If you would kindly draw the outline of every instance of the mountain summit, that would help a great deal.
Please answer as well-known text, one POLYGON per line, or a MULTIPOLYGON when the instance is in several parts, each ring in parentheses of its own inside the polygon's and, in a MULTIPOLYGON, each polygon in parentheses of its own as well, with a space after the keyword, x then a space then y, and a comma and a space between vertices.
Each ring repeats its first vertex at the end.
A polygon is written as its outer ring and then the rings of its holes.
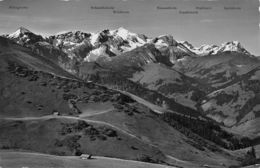
POLYGON ((124 39, 125 41, 129 35, 134 35, 134 33, 128 32, 130 31, 122 27, 119 28, 111 31, 110 30, 111 34, 117 35, 124 39))
MULTIPOLYGON (((71 47, 76 48, 74 47, 82 46, 82 41, 84 46, 87 43, 88 48, 97 49, 102 45, 106 44, 111 52, 115 55, 121 54, 122 52, 126 52, 149 43, 154 43, 157 47, 161 48, 163 46, 173 46, 182 45, 182 48, 185 48, 185 52, 187 52, 187 55, 193 55, 192 53, 199 56, 214 55, 219 54, 225 52, 233 52, 242 53, 247 55, 251 55, 241 44, 240 42, 236 41, 225 42, 219 46, 215 45, 209 45, 205 44, 199 47, 196 47, 187 41, 175 41, 171 35, 164 35, 156 37, 151 39, 144 35, 140 34, 134 33, 123 27, 119 27, 118 29, 111 30, 107 29, 96 33, 87 33, 79 31, 69 32, 51 36, 47 38, 50 41, 55 40, 55 44, 61 44, 65 45, 67 51, 71 47)), ((31 39, 31 38, 40 40, 43 38, 39 35, 35 34, 26 28, 21 27, 14 32, 6 36, 6 37, 10 39, 16 39, 17 43, 28 43, 31 39)))
POLYGON ((242 46, 240 42, 236 41, 230 41, 232 42, 227 42, 221 45, 220 49, 218 50, 220 51, 224 51, 222 52, 229 51, 233 51, 242 53, 250 55, 250 53, 242 46))
POLYGON ((23 27, 19 27, 15 32, 8 35, 9 38, 17 38, 21 35, 27 33, 33 33, 27 29, 23 27))
POLYGON ((182 42, 180 42, 188 48, 193 52, 200 56, 211 55, 215 55, 224 52, 236 52, 245 54, 250 55, 251 55, 241 44, 240 42, 236 41, 232 41, 223 43, 219 46, 215 45, 207 45, 205 44, 199 47, 194 47, 193 45, 186 41, 182 42))
POLYGON ((17 43, 23 45, 33 44, 40 41, 44 41, 43 37, 41 35, 37 35, 32 32, 26 28, 22 27, 19 27, 15 32, 8 35, 6 37, 10 39, 15 41, 17 43))

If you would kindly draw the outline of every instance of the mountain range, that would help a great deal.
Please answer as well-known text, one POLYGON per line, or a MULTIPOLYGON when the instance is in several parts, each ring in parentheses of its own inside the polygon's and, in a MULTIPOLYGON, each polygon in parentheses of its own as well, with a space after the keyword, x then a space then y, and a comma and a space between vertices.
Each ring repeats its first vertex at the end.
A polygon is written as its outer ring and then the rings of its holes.
POLYGON ((105 30, 95 33, 90 33, 79 31, 72 31, 45 37, 34 33, 21 26, 16 32, 0 36, 1 82, 1 91, 0 136, 2 149, 20 149, 56 155, 79 155, 83 153, 91 153, 95 155, 163 164, 180 167, 200 167, 205 164, 214 167, 225 167, 235 165, 245 165, 243 157, 248 158, 248 147, 254 146, 258 149, 260 133, 258 122, 260 118, 260 59, 249 52, 237 41, 226 42, 220 45, 203 45, 199 47, 195 47, 187 41, 176 41, 172 35, 164 35, 152 38, 142 34, 133 33, 122 27, 115 30, 105 30))

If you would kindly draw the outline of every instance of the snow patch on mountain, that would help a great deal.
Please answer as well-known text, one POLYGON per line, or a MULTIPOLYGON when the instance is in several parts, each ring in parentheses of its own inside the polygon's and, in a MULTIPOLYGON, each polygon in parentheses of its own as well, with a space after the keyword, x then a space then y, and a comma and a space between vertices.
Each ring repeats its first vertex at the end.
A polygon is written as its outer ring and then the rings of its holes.
POLYGON ((215 55, 222 52, 226 52, 229 51, 234 52, 238 52, 246 54, 251 55, 241 44, 240 42, 236 41, 226 42, 220 45, 221 46, 213 45, 207 45, 205 44, 199 47, 195 47, 188 42, 186 41, 182 41, 179 43, 181 43, 193 52, 200 56, 211 55, 215 55))
POLYGON ((146 42, 146 40, 141 39, 138 35, 138 34, 130 32, 130 31, 122 27, 119 28, 115 30, 111 30, 110 33, 114 36, 120 37, 124 40, 130 40, 130 41, 142 44, 145 44, 146 42))
POLYGON ((108 53, 107 55, 106 52, 107 48, 106 46, 102 46, 100 47, 95 49, 91 51, 90 52, 84 59, 84 61, 89 62, 93 62, 95 61, 101 56, 109 57, 108 53))
POLYGON ((20 27, 20 28, 15 31, 15 32, 8 35, 9 38, 17 38, 26 33, 30 33, 32 32, 27 29, 23 27, 20 27))
POLYGON ((155 46, 158 50, 159 49, 163 47, 168 47, 169 46, 166 42, 161 39, 160 39, 155 42, 155 46))
POLYGON ((94 46, 98 44, 99 34, 100 33, 92 33, 90 39, 90 43, 94 46))
POLYGON ((147 40, 145 40, 139 37, 139 35, 135 33, 133 33, 126 29, 122 27, 119 28, 114 30, 109 31, 111 32, 110 33, 115 39, 120 38, 127 42, 129 44, 124 46, 121 46, 121 47, 123 50, 123 52, 129 51, 141 46, 142 46, 147 43, 147 40))
POLYGON ((135 35, 134 33, 130 33, 129 31, 122 27, 121 27, 118 29, 110 31, 112 35, 115 35, 120 37, 124 39, 125 40, 127 40, 128 36, 135 35))
MULTIPOLYGON (((184 58, 186 56, 194 56, 198 55, 200 56, 217 54, 222 52, 231 51, 241 52, 247 54, 251 54, 243 48, 239 42, 235 41, 225 43, 220 46, 212 45, 203 45, 200 47, 195 47, 187 41, 182 42, 178 42, 170 35, 162 35, 152 39, 147 37, 144 35, 131 32, 123 27, 113 30, 105 30, 94 33, 88 33, 80 31, 70 31, 55 35, 44 38, 41 36, 34 34, 26 28, 20 27, 18 30, 11 34, 7 35, 8 38, 13 39, 20 44, 33 44, 40 41, 45 41, 67 53, 69 58, 75 58, 78 60, 89 60, 88 58, 84 59, 84 56, 91 55, 97 52, 95 51, 90 54, 90 50, 95 50, 100 47, 100 45, 107 45, 109 54, 111 56, 110 52, 114 56, 127 52, 147 44, 154 44, 156 48, 160 51, 162 55, 168 55, 169 61, 173 64, 180 59, 184 58)), ((103 50, 102 48, 99 50, 103 50)))
POLYGON ((222 51, 237 51, 241 49, 242 48, 241 44, 237 41, 230 41, 232 42, 227 42, 221 45, 221 47, 220 47, 222 51))

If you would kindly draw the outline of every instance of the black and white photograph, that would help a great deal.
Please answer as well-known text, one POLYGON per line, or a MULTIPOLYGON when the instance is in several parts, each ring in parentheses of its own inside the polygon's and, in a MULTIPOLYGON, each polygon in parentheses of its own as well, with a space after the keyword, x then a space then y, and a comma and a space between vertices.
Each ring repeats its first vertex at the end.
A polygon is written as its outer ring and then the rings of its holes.
POLYGON ((260 168, 260 0, 0 0, 0 168, 260 168))

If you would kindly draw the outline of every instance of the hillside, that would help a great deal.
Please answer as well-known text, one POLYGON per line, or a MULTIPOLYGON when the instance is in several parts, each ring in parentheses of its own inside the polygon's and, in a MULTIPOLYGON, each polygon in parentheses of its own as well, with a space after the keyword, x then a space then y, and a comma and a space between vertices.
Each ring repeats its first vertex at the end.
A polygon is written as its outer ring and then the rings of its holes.
POLYGON ((203 165, 208 165, 212 167, 223 167, 242 164, 248 156, 247 152, 240 150, 258 144, 258 138, 259 131, 256 127, 259 116, 259 60, 248 52, 238 43, 228 43, 220 47, 218 52, 201 55, 197 54, 197 50, 187 43, 177 42, 170 34, 150 39, 145 36, 130 32, 123 28, 112 30, 106 30, 96 33, 85 33, 78 30, 44 38, 31 32, 25 28, 21 28, 14 33, 0 38, 0 89, 1 93, 0 102, 0 148, 5 149, 29 150, 29 151, 62 156, 81 155, 82 153, 175 166, 186 167, 199 167, 203 165))
MULTIPOLYGON (((211 86, 215 90, 231 84, 235 81, 242 75, 247 73, 257 67, 260 63, 257 57, 252 56, 235 52, 226 52, 215 55, 205 56, 204 57, 190 58, 183 60, 179 61, 178 63, 174 65, 174 69, 179 71, 190 77, 194 78, 202 82, 211 86)), ((211 91, 213 90, 208 90, 211 91)))
MULTIPOLYGON (((222 88, 207 95, 202 101, 201 108, 206 112, 208 116, 210 116, 216 120, 223 123, 228 126, 238 127, 241 132, 245 131, 242 127, 243 124, 246 127, 250 127, 249 125, 255 122, 253 121, 259 117, 259 101, 260 103, 259 94, 260 90, 259 85, 259 66, 247 73, 242 75, 236 79, 237 81, 233 84, 222 88)), ((256 130, 253 134, 259 134, 256 130)), ((257 125, 251 126, 254 130, 254 128, 257 125)), ((250 129, 248 128, 248 134, 250 129)), ((257 131, 257 126, 255 128, 257 131)))
MULTIPOLYGON (((46 168, 46 167, 61 168, 72 168, 70 167, 85 168, 87 167, 96 168, 118 167, 123 168, 164 168, 165 166, 166 165, 161 165, 141 162, 111 158, 105 157, 93 156, 93 159, 88 160, 86 159, 82 159, 81 157, 77 156, 61 156, 41 154, 40 153, 20 152, 8 151, 2 150, 0 152, 1 166, 6 167, 10 167, 14 168, 23 167, 46 168), (17 159, 14 161, 13 157, 17 159)), ((175 167, 168 166, 166 167, 173 168, 175 167)))
MULTIPOLYGON (((91 83, 85 83, 75 79, 71 79, 65 76, 56 76, 61 72, 69 76, 65 71, 59 71, 59 67, 52 66, 52 62, 47 63, 40 56, 30 55, 27 50, 23 51, 19 50, 19 55, 17 50, 13 50, 14 47, 1 50, 1 82, 2 80, 1 91, 3 96, 1 96, 1 127, 0 125, 1 148, 18 148, 47 153, 52 153, 60 155, 74 155, 83 152, 132 159, 136 160, 144 155, 159 162, 164 162, 165 156, 157 149, 112 126, 106 124, 93 121, 82 122, 77 116, 86 114, 90 109, 103 104, 111 110, 114 110, 117 103, 130 101, 131 103, 133 100, 122 94, 91 83), (111 149, 113 142, 119 151, 111 153, 111 149), (41 69, 34 69, 35 63, 42 65, 41 69), (131 143, 141 150, 131 149, 131 143), (21 56, 27 58, 20 62, 21 56), (122 152, 124 148, 129 152, 122 152), (99 147, 95 148, 95 144, 99 147)), ((133 109, 130 109, 130 106, 126 106, 127 113, 133 113, 133 109)), ((7 39, 7 45, 12 46, 7 39)), ((97 113, 103 109, 97 109, 97 113)))

